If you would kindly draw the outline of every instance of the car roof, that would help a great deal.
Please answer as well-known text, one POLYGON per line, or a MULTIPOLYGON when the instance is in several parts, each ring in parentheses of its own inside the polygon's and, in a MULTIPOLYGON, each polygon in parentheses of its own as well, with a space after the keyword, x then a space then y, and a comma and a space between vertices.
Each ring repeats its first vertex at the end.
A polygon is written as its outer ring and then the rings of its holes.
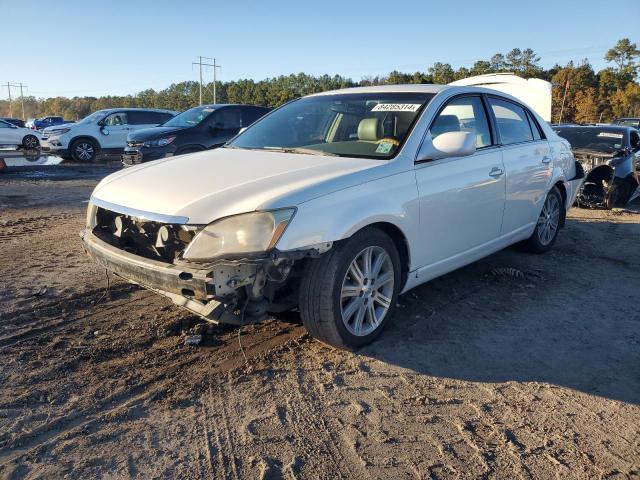
POLYGON ((211 108, 218 109, 224 107, 228 107, 232 106, 237 107, 237 106, 246 107, 267 108, 270 108, 268 107, 263 107, 265 106, 247 104, 231 103, 226 103, 224 104, 205 104, 197 106, 192 108, 204 107, 205 108, 211 108))
POLYGON ((104 112, 121 111, 125 110, 144 111, 149 111, 167 113, 176 113, 176 111, 165 109, 150 108, 136 107, 119 107, 117 108, 109 108, 97 110, 98 111, 104 112))
MULTIPOLYGON (((384 85, 347 88, 316 93, 308 96, 316 96, 340 94, 378 93, 429 93, 436 94, 453 87, 448 85, 426 84, 401 84, 399 85, 384 85)), ((474 87, 466 87, 471 89, 474 87)))

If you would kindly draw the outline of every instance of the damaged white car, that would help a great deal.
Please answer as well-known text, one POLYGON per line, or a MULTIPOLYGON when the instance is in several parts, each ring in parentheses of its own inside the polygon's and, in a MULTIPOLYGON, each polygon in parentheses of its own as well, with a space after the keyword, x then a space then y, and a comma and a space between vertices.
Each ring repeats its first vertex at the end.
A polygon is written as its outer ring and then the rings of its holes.
POLYGON ((265 318, 269 313, 298 308, 305 327, 317 339, 337 347, 356 348, 372 341, 392 318, 398 295, 420 284, 522 240, 536 253, 551 249, 581 183, 570 148, 537 114, 513 97, 484 88, 462 86, 412 85, 356 88, 315 94, 293 101, 268 114, 221 149, 177 157, 131 168, 106 177, 93 191, 82 237, 87 254, 111 272, 159 293, 210 321, 246 324, 265 318))

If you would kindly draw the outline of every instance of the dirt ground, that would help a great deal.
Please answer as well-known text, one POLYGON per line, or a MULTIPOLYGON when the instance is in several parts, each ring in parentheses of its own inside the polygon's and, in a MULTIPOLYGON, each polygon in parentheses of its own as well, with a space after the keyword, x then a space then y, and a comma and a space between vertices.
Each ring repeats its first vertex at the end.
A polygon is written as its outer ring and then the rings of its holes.
POLYGON ((385 478, 640 478, 640 214, 636 211, 590 211, 573 209, 553 251, 539 257, 510 248, 402 295, 394 323, 376 343, 356 353, 329 349, 308 337, 294 312, 252 327, 211 326, 199 346, 185 346, 183 333, 200 321, 159 296, 113 278, 106 294, 106 275, 83 254, 78 235, 83 223, 87 198, 99 178, 113 170, 111 166, 61 166, 51 171, 0 175, 0 478, 385 478))

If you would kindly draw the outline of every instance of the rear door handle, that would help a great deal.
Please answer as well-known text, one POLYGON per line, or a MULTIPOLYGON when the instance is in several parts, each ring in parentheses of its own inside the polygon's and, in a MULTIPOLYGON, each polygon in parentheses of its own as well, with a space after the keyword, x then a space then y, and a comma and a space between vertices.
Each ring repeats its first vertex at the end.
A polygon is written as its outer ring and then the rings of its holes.
POLYGON ((542 159, 542 163, 546 163, 544 164, 550 163, 551 159, 551 157, 549 156, 544 156, 542 159))
POLYGON ((494 178, 497 178, 503 175, 504 174, 504 170, 503 169, 498 167, 494 167, 489 173, 489 177, 490 176, 494 178))

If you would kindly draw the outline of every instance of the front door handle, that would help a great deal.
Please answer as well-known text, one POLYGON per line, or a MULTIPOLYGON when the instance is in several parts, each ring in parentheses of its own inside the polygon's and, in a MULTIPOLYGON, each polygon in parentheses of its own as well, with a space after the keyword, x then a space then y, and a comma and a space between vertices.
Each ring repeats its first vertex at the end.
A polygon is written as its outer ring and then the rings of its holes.
POLYGON ((489 173, 489 177, 490 176, 494 178, 497 178, 503 175, 504 174, 504 170, 503 169, 498 167, 494 167, 489 173))
POLYGON ((543 163, 547 164, 550 163, 551 159, 551 157, 549 156, 544 156, 542 159, 542 163, 543 163))

